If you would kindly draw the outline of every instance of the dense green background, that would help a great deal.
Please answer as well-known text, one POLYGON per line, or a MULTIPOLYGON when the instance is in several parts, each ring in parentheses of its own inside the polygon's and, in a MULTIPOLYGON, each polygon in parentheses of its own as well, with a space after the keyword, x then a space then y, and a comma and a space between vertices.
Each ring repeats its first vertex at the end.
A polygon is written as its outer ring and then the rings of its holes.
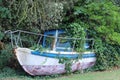
POLYGON ((19 69, 19 66, 15 57, 12 53, 11 45, 9 44, 10 40, 9 38, 5 36, 4 31, 9 30, 15 30, 19 29, 24 30, 41 33, 45 30, 54 29, 59 29, 63 28, 64 29, 70 33, 72 37, 79 37, 84 38, 85 36, 84 30, 85 32, 86 30, 89 36, 87 37, 93 38, 95 39, 95 43, 94 48, 96 54, 97 60, 96 64, 93 69, 94 70, 105 70, 114 67, 119 67, 120 65, 120 6, 119 8, 120 2, 116 0, 115 1, 111 0, 48 0, 19 0, 0 0, 0 70, 4 69, 5 65, 6 67, 15 68, 19 69))

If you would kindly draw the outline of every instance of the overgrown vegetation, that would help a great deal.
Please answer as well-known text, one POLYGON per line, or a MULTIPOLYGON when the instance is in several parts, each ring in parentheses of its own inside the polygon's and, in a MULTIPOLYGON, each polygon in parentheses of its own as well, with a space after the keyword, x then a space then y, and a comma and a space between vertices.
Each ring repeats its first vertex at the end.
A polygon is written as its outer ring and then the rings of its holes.
POLYGON ((89 38, 93 37, 95 40, 95 44, 94 46, 97 58, 97 60, 95 68, 97 70, 104 70, 114 66, 119 66, 120 64, 120 50, 119 52, 118 47, 120 47, 120 16, 119 18, 120 11, 119 13, 120 8, 112 3, 111 1, 107 0, 103 1, 85 0, 80 0, 75 4, 74 8, 67 12, 66 17, 64 19, 64 24, 66 25, 71 27, 68 27, 74 31, 69 33, 71 33, 76 32, 78 33, 73 36, 79 36, 80 32, 78 32, 76 31, 79 31, 81 27, 85 29, 88 35, 88 39, 89 38), (70 25, 73 24, 78 24, 81 26, 77 26, 77 29, 73 28, 76 26, 72 27, 70 25))
MULTIPOLYGON (((69 31, 69 34, 73 37, 77 37, 75 38, 81 37, 82 39, 89 38, 94 38, 95 42, 94 49, 96 54, 97 60, 94 70, 105 70, 114 67, 120 67, 120 12, 119 1, 115 0, 118 5, 114 4, 113 0, 70 0, 66 2, 67 1, 62 0, 58 0, 58 2, 54 0, 44 0, 8 0, 0 0, 0 69, 3 69, 4 66, 8 66, 14 68, 18 65, 16 61, 14 64, 15 59, 11 51, 12 51, 11 48, 10 43, 9 45, 10 40, 9 38, 4 36, 4 31, 10 29, 12 30, 21 29, 36 32, 42 32, 43 30, 50 29, 57 29, 61 28, 68 29, 65 31, 69 31), (71 5, 71 7, 68 6, 71 5)), ((78 46, 83 46, 84 44, 80 45, 75 45, 78 46)), ((82 49, 77 50, 81 52, 82 49)))

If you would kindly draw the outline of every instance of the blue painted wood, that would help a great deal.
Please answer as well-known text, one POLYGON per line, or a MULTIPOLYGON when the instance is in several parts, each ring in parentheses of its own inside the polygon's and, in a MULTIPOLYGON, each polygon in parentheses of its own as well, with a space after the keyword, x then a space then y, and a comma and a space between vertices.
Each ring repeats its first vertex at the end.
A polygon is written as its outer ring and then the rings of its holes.
MULTIPOLYGON (((36 51, 32 51, 31 54, 41 56, 53 58, 65 58, 72 59, 76 59, 80 57, 80 54, 59 54, 59 51, 58 54, 45 52, 36 51)), ((94 52, 92 52, 88 54, 82 54, 82 58, 91 58, 95 57, 95 56, 94 52)))

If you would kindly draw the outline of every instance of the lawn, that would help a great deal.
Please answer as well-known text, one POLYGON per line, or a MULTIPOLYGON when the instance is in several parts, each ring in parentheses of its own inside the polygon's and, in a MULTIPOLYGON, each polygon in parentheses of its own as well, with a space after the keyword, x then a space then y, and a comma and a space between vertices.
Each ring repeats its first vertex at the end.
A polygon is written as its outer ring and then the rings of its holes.
POLYGON ((60 78, 50 79, 51 80, 120 80, 120 69, 116 70, 113 70, 101 72, 92 72, 80 74, 75 74, 67 76, 59 77, 60 78))
POLYGON ((0 73, 0 80, 120 80, 120 69, 115 70, 103 71, 102 72, 98 71, 99 72, 92 72, 77 74, 63 75, 55 75, 59 77, 51 76, 35 76, 35 77, 27 75, 26 73, 22 74, 24 73, 14 72, 16 71, 10 71, 10 69, 7 73, 7 71, 2 73, 0 73))

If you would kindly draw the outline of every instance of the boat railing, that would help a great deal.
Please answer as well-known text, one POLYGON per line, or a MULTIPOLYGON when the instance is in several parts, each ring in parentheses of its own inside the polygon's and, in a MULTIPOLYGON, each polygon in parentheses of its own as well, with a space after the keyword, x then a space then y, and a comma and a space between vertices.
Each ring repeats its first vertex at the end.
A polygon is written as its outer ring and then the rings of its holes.
MULTIPOLYGON (((20 30, 13 31, 9 30, 4 32, 7 34, 9 34, 11 40, 11 44, 13 48, 18 47, 28 47, 28 48, 33 46, 34 45, 38 45, 42 44, 43 38, 44 37, 46 37, 53 38, 54 40, 55 36, 51 36, 38 33, 26 31, 20 30)), ((89 47, 91 48, 89 49, 93 51, 94 39, 92 38, 88 39, 88 38, 83 39, 81 38, 77 38, 63 37, 56 37, 59 39, 63 39, 66 40, 64 39, 71 41, 72 45, 71 49, 73 50, 71 51, 74 51, 77 43, 79 41, 84 43, 85 42, 84 46, 83 44, 85 50, 86 49, 89 47), (90 43, 90 45, 88 45, 89 41, 90 43), (87 41, 88 43, 86 43, 87 41)), ((59 46, 58 47, 59 49, 59 46)))

